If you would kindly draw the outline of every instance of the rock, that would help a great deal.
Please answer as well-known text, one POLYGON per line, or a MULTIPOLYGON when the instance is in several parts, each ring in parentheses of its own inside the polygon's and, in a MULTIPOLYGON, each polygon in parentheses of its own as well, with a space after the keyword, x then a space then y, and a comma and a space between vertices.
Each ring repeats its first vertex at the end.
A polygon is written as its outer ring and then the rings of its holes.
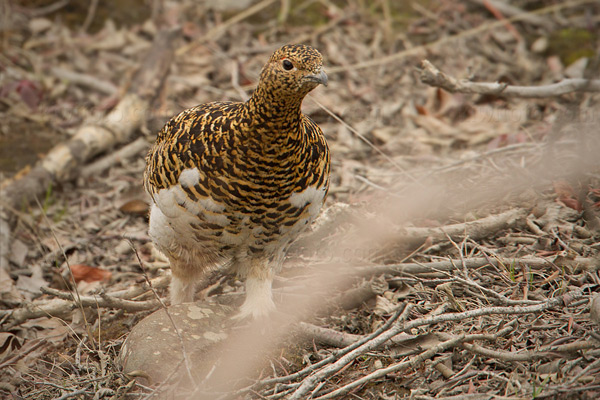
POLYGON ((214 392, 226 392, 248 384, 248 379, 257 378, 272 352, 277 351, 282 339, 291 328, 290 323, 282 323, 282 319, 246 320, 231 318, 238 313, 239 308, 230 304, 240 302, 241 296, 224 294, 199 302, 174 305, 168 308, 168 313, 163 309, 159 309, 134 326, 122 347, 119 359, 124 373, 141 380, 142 384, 160 386, 162 390, 157 399, 189 398, 198 399, 214 399, 214 392), (178 328, 180 336, 175 329, 174 324, 178 328), (183 358, 184 350, 188 360, 183 358))
POLYGON ((131 331, 121 349, 120 360, 125 374, 131 373, 148 377, 151 385, 165 381, 172 373, 183 376, 188 375, 182 362, 183 358, 182 343, 174 326, 179 330, 188 359, 192 363, 191 368, 197 376, 207 373, 206 367, 212 366, 209 349, 228 337, 228 332, 234 322, 231 318, 234 308, 216 303, 200 302, 174 305, 168 308, 169 316, 166 310, 161 308, 139 322, 131 331))

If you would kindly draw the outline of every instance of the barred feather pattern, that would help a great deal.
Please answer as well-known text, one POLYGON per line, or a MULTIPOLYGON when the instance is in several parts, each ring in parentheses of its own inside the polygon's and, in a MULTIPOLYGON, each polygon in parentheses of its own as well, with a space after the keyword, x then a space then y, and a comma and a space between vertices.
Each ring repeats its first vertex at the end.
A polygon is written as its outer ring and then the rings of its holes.
POLYGON ((247 102, 217 102, 200 105, 182 112, 170 120, 159 133, 156 143, 148 153, 143 185, 152 198, 149 233, 158 248, 169 257, 173 274, 171 299, 174 303, 193 300, 194 284, 207 269, 230 263, 242 278, 246 279, 246 300, 242 306, 240 317, 266 315, 275 308, 271 296, 271 281, 281 262, 286 248, 318 214, 328 192, 330 160, 327 144, 320 127, 300 111, 305 95, 319 85, 327 83, 320 53, 311 47, 303 45, 287 45, 276 51, 262 70, 258 86, 247 102))

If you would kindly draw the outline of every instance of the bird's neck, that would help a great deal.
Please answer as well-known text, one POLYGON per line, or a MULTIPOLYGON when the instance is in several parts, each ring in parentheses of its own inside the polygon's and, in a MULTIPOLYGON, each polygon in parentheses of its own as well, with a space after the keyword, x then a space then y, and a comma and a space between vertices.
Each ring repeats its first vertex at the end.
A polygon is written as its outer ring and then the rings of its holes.
POLYGON ((275 93, 266 90, 260 84, 246 103, 246 108, 248 112, 248 116, 254 129, 263 136, 280 136, 284 131, 286 135, 300 134, 302 117, 301 108, 302 101, 304 96, 279 96, 275 93))

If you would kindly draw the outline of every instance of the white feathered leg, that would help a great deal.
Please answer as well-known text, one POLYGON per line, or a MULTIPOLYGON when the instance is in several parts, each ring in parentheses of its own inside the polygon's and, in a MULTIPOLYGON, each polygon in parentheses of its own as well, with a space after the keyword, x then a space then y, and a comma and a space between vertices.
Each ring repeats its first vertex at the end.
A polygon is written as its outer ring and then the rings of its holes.
POLYGON ((242 276, 246 277, 245 287, 246 289, 246 295, 245 300, 240 309, 240 311, 236 318, 241 319, 251 317, 255 319, 267 316, 276 309, 272 294, 272 290, 273 272, 267 262, 263 260, 251 260, 238 266, 238 270, 242 276))
POLYGON ((196 282, 189 280, 184 280, 173 275, 170 286, 170 296, 171 304, 178 304, 190 302, 194 302, 194 296, 195 292, 196 282))

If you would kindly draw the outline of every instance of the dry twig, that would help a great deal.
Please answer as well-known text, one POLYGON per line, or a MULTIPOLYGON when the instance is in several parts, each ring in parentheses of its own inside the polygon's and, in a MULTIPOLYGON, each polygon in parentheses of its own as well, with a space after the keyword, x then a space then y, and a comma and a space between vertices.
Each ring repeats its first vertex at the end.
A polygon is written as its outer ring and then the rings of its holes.
POLYGON ((427 60, 423 60, 421 64, 421 73, 420 78, 422 82, 431 86, 439 87, 450 92, 469 93, 513 97, 540 98, 556 97, 565 94, 576 92, 600 92, 600 80, 578 79, 565 79, 559 82, 553 84, 534 87, 535 86, 515 86, 496 82, 492 83, 488 82, 474 82, 464 79, 458 79, 450 76, 440 71, 427 60))
MULTIPOLYGON (((16 326, 30 319, 38 318, 48 316, 65 318, 69 316, 72 311, 78 307, 74 300, 73 293, 61 291, 49 288, 41 288, 42 292, 58 297, 57 299, 35 301, 20 308, 4 310, 0 310, 0 319, 3 319, 8 327, 16 326)), ((80 296, 81 306, 94 308, 103 307, 121 309, 132 312, 137 311, 150 310, 158 308, 159 304, 157 300, 139 301, 126 300, 126 298, 132 298, 150 290, 146 285, 141 285, 136 287, 135 286, 128 290, 107 294, 80 296)), ((165 287, 168 281, 165 277, 159 277, 152 281, 154 287, 165 287)))
MULTIPOLYGON (((577 257, 574 260, 562 259, 554 261, 545 258, 529 256, 520 258, 509 258, 497 257, 493 258, 481 257, 473 257, 464 260, 464 267, 471 269, 475 269, 483 267, 487 265, 508 270, 514 265, 527 266, 531 269, 541 269, 549 267, 554 267, 558 269, 566 267, 580 267, 583 269, 596 270, 599 265, 599 261, 593 258, 577 257)), ((408 263, 381 265, 358 267, 354 269, 357 274, 368 276, 385 273, 407 275, 412 276, 424 274, 431 274, 440 273, 439 277, 446 277, 448 272, 458 270, 459 266, 462 266, 460 260, 447 260, 425 263, 408 263)))
MULTIPOLYGON (((436 324, 443 322, 456 321, 490 315, 498 314, 509 315, 539 313, 557 306, 564 304, 565 298, 574 299, 583 297, 582 292, 576 291, 546 301, 536 305, 520 307, 488 307, 457 313, 452 313, 417 319, 403 324, 397 322, 391 328, 347 354, 339 360, 323 368, 304 379, 302 383, 289 399, 300 399, 305 398, 307 394, 317 387, 319 383, 336 373, 342 368, 357 357, 380 346, 399 333, 407 332, 418 327, 436 324)), ((464 342, 464 335, 447 341, 440 345, 440 349, 433 351, 429 350, 421 354, 417 360, 421 361, 436 354, 437 352, 464 342)), ((364 380, 360 379, 355 384, 344 386, 344 392, 333 392, 329 395, 337 395, 345 393, 352 388, 362 384, 364 380)), ((382 376, 392 371, 385 369, 366 376, 370 379, 382 376)), ((411 365, 410 361, 404 363, 396 364, 393 370, 398 370, 411 365)))

